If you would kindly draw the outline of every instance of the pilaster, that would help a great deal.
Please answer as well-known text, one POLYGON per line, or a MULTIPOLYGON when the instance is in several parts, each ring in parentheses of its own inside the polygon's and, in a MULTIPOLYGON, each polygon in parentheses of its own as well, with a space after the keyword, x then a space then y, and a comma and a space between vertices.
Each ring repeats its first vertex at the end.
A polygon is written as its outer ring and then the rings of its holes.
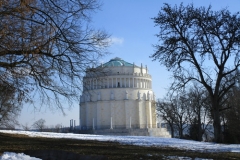
POLYGON ((148 127, 151 128, 152 128, 152 112, 151 101, 146 101, 148 109, 148 124, 149 122, 148 127))
POLYGON ((108 128, 113 129, 114 129, 115 119, 116 119, 114 110, 114 106, 115 100, 111 100, 110 103, 110 109, 111 115, 110 113, 111 116, 109 118, 110 124, 109 122, 110 127, 108 128))
POLYGON ((96 106, 96 128, 99 129, 101 128, 101 102, 97 101, 99 102, 95 102, 97 103, 96 106))
POLYGON ((145 118, 143 116, 143 108, 141 104, 142 104, 141 101, 141 99, 137 99, 139 100, 135 100, 137 101, 138 110, 138 114, 139 118, 138 116, 139 120, 138 119, 139 123, 139 128, 145 128, 144 124, 144 120, 145 118))
POLYGON ((128 106, 128 100, 126 99, 124 100, 125 112, 125 121, 126 129, 131 128, 129 127, 130 125, 130 119, 131 113, 130 106, 128 106))

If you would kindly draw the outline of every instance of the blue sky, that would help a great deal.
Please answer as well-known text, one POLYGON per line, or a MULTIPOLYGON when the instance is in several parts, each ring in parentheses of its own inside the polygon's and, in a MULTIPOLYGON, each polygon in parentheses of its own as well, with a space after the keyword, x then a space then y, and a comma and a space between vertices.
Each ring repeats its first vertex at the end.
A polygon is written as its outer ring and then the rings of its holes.
MULTIPOLYGON (((103 5, 102 5, 101 9, 92 15, 92 25, 95 28, 104 30, 110 34, 113 43, 108 50, 111 53, 100 60, 100 62, 108 62, 111 58, 119 57, 130 63, 134 63, 137 65, 147 65, 149 72, 152 76, 153 91, 155 92, 156 98, 163 98, 164 95, 171 81, 170 77, 171 73, 167 71, 165 67, 160 65, 157 61, 153 61, 148 57, 154 53, 153 45, 158 43, 158 39, 154 36, 159 32, 158 28, 154 26, 153 20, 151 19, 157 15, 164 3, 168 3, 172 5, 183 3, 185 5, 193 3, 195 7, 204 6, 208 6, 211 4, 214 10, 218 10, 227 7, 233 13, 240 10, 240 0, 228 0, 230 1, 222 0, 176 0, 102 0, 103 5)), ((52 125, 61 124, 65 126, 69 126, 69 119, 75 119, 78 125, 79 113, 78 103, 76 103, 71 110, 67 109, 65 111, 67 115, 64 117, 60 111, 50 110, 43 105, 39 111, 35 111, 31 105, 25 104, 19 119, 20 124, 27 124, 31 126, 33 122, 41 118, 46 119, 46 124, 50 126, 52 125)))

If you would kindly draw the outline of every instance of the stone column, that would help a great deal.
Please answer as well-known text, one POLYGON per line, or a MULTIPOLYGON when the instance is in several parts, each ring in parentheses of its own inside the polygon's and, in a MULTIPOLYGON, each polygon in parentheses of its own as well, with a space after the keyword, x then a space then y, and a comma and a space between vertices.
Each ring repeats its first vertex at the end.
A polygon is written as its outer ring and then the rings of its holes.
POLYGON ((92 79, 90 79, 89 82, 89 86, 90 88, 88 89, 92 89, 92 79))
POLYGON ((128 86, 128 81, 126 77, 125 79, 125 88, 129 87, 128 86))
POLYGON ((135 88, 134 85, 134 77, 133 80, 133 88, 135 88))
POLYGON ((128 78, 129 82, 129 87, 128 85, 129 89, 131 87, 130 84, 130 78, 128 78))
POLYGON ((91 89, 94 89, 94 81, 95 80, 91 79, 91 89))
POLYGON ((127 86, 127 78, 124 78, 125 84, 125 89, 127 86))
POLYGON ((98 89, 101 89, 102 88, 103 80, 104 79, 99 79, 98 83, 97 87, 98 85, 98 89))
POLYGON ((151 128, 152 128, 152 111, 151 107, 152 109, 151 105, 151 101, 147 101, 145 102, 149 104, 147 104, 148 109, 148 113, 147 117, 148 121, 148 127, 151 128))
POLYGON ((98 82, 96 78, 96 85, 95 89, 98 89, 98 82))
POLYGON ((112 89, 113 87, 113 77, 112 79, 112 89))

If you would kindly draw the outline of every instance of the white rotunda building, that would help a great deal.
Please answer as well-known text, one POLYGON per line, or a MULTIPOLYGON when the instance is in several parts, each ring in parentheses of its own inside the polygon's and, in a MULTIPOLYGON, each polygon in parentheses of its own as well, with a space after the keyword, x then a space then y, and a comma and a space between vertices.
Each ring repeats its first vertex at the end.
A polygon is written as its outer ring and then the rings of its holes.
POLYGON ((103 134, 112 133, 128 133, 128 135, 148 135, 169 137, 170 136, 164 127, 163 129, 157 128, 156 118, 155 97, 152 88, 152 81, 151 76, 148 72, 147 66, 145 67, 129 63, 117 57, 96 68, 89 68, 86 72, 86 74, 83 80, 83 91, 80 100, 80 129, 83 131, 92 130, 95 134, 99 133, 103 134))

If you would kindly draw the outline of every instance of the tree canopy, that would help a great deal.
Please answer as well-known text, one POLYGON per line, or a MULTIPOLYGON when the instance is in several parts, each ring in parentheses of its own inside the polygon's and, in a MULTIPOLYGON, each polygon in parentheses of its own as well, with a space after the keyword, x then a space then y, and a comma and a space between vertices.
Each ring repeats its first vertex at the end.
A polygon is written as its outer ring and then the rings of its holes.
POLYGON ((221 138, 220 112, 225 110, 224 106, 226 94, 231 91, 231 89, 235 84, 238 79, 239 75, 238 71, 240 63, 239 53, 240 45, 240 18, 239 13, 232 14, 226 8, 218 11, 213 11, 211 6, 207 7, 202 7, 196 8, 192 4, 185 6, 182 4, 178 6, 171 6, 168 4, 164 4, 157 17, 153 18, 155 24, 160 30, 157 36, 159 39, 159 43, 155 45, 156 52, 150 56, 153 60, 157 60, 169 70, 173 72, 174 82, 172 85, 173 90, 189 85, 192 81, 197 82, 203 86, 207 90, 211 100, 211 108, 213 119, 215 141, 220 142, 221 138))
POLYGON ((25 98, 30 99, 37 92, 43 102, 56 102, 55 105, 62 109, 60 98, 64 97, 70 100, 78 98, 82 85, 82 79, 86 68, 94 64, 98 63, 98 59, 107 53, 105 49, 108 45, 108 35, 105 31, 96 30, 90 25, 91 19, 90 15, 100 7, 98 0, 23 0, 19 1, 13 0, 2 0, 0 3, 0 82, 18 89, 20 92, 24 93, 25 98))

